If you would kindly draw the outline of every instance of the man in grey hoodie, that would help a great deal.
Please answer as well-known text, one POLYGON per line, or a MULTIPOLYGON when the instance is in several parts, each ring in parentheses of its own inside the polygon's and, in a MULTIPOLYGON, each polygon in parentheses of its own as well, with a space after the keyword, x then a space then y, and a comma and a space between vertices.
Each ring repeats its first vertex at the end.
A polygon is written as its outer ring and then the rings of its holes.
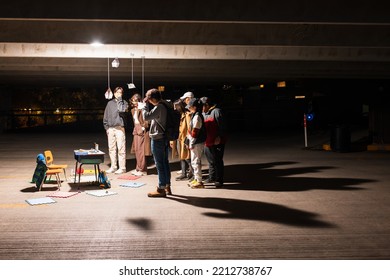
POLYGON ((128 109, 128 103, 122 99, 123 92, 123 88, 117 87, 114 91, 114 96, 115 98, 109 101, 106 106, 103 119, 103 125, 107 133, 108 138, 109 154, 111 162, 111 167, 105 172, 110 173, 121 174, 126 172, 126 148, 125 127, 125 123, 123 119, 120 114, 126 112, 128 109), (119 163, 119 170, 117 167, 117 160, 119 163))

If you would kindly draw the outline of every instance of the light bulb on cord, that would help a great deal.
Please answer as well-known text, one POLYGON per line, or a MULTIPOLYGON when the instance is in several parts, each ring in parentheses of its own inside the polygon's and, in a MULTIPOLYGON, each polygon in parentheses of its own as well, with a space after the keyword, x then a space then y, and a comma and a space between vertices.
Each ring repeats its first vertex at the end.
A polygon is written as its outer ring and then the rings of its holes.
POLYGON ((114 68, 118 68, 120 64, 119 60, 120 59, 116 58, 112 61, 112 67, 114 68))

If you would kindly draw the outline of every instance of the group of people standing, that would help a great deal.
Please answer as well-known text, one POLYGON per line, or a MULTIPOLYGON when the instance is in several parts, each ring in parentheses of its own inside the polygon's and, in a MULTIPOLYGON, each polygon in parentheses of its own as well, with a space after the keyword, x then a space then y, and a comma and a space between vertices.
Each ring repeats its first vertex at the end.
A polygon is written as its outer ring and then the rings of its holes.
MULTIPOLYGON (((133 175, 141 176, 147 174, 147 165, 146 156, 153 155, 158 175, 158 185, 155 191, 148 193, 148 197, 164 197, 168 194, 172 194, 171 187, 171 172, 169 164, 169 147, 173 151, 177 150, 181 165, 180 175, 176 177, 176 181, 188 180, 188 186, 192 188, 204 188, 205 184, 212 183, 217 187, 223 186, 224 180, 224 165, 223 158, 226 140, 226 125, 221 110, 210 97, 195 98, 193 92, 187 92, 172 104, 180 117, 178 140, 168 141, 165 130, 167 125, 169 103, 163 99, 160 92, 156 89, 150 89, 146 94, 144 100, 139 94, 135 94, 130 98, 131 114, 134 123, 132 151, 135 155, 136 161, 136 168, 132 171, 133 175), (201 160, 204 153, 209 165, 208 179, 202 180, 202 164, 201 160)), ((105 172, 120 174, 126 172, 126 156, 124 132, 125 121, 121 115, 128 111, 128 103, 122 99, 123 89, 119 87, 114 90, 114 99, 108 102, 104 113, 103 124, 107 132, 111 168, 105 172), (117 160, 120 164, 117 169, 117 160)))

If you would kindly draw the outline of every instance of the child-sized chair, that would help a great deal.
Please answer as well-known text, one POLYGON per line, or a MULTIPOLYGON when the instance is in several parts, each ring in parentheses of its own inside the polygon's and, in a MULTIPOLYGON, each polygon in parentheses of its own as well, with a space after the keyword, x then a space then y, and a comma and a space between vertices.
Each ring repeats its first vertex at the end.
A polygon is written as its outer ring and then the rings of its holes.
POLYGON ((61 169, 48 169, 47 164, 46 166, 45 158, 43 154, 38 154, 37 159, 36 158, 37 165, 34 172, 32 180, 33 184, 34 182, 39 192, 41 190, 44 183, 47 178, 47 176, 52 176, 53 174, 56 178, 58 189, 60 189, 61 185, 61 181, 59 175, 62 171, 61 169))
POLYGON ((66 164, 54 164, 54 158, 52 153, 50 150, 46 150, 45 152, 44 150, 44 154, 46 162, 46 166, 47 166, 49 170, 62 169, 64 173, 65 179, 67 182, 66 172, 66 168, 69 166, 66 164))

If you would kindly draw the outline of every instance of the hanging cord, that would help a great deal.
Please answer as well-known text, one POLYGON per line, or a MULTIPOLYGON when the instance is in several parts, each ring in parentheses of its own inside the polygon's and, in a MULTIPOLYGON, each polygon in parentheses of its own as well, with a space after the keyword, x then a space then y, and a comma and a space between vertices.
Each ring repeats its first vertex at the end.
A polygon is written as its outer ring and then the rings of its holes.
POLYGON ((110 71, 109 62, 109 58, 107 58, 108 72, 108 89, 110 89, 110 71))
POLYGON ((142 99, 144 99, 144 58, 146 57, 142 56, 142 99))
POLYGON ((107 74, 108 72, 107 83, 107 87, 108 87, 105 93, 105 98, 107 99, 111 99, 112 97, 112 92, 110 86, 110 71, 109 58, 107 58, 108 65, 108 69, 107 74))
POLYGON ((132 70, 131 71, 132 74, 131 79, 131 83, 134 84, 133 77, 133 62, 134 54, 131 54, 132 58, 131 59, 132 70))

